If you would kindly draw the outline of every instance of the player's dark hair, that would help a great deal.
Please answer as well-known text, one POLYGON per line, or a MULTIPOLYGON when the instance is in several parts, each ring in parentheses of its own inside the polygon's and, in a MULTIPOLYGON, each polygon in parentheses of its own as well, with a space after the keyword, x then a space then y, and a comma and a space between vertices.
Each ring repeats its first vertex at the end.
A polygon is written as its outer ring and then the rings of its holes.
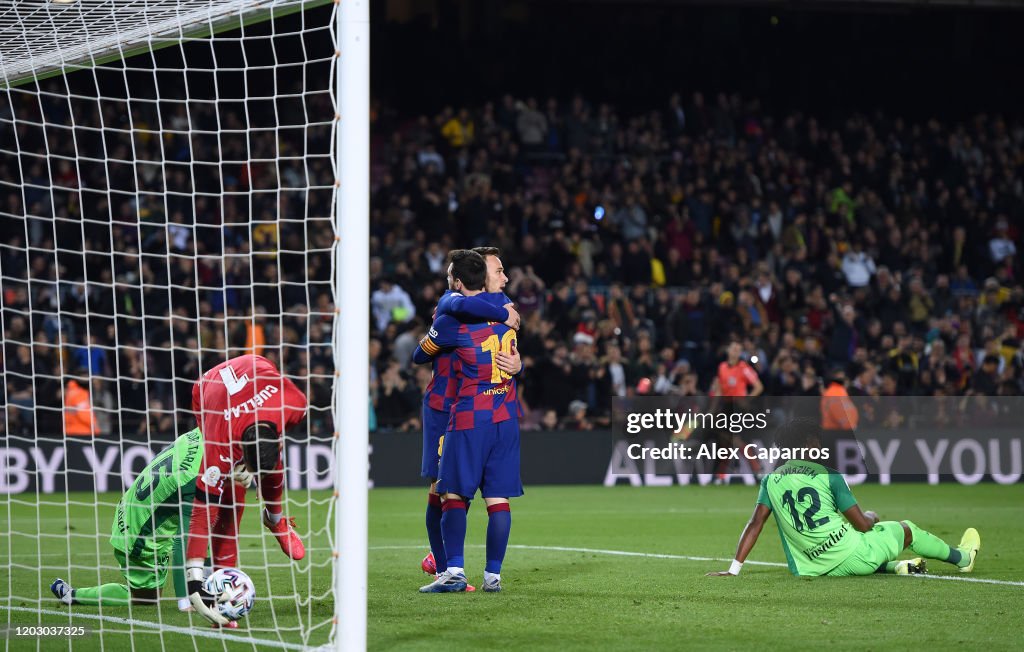
POLYGON ((258 422, 249 426, 242 435, 242 445, 244 460, 249 469, 256 473, 265 473, 273 471, 279 461, 281 438, 274 424, 267 422, 258 422))
POLYGON ((811 447, 820 445, 821 437, 821 427, 818 419, 811 417, 794 417, 778 427, 774 435, 774 443, 777 447, 791 449, 805 447, 811 447))
POLYGON ((500 257, 501 253, 500 249, 496 247, 476 247, 471 250, 484 257, 491 256, 500 257))
POLYGON ((472 253, 472 250, 464 249, 453 249, 448 252, 446 259, 446 264, 454 264, 456 260, 460 260, 464 258, 468 255, 472 253))
POLYGON ((469 290, 483 290, 486 278, 486 264, 482 256, 473 251, 464 250, 466 255, 452 256, 452 278, 460 280, 465 288, 469 290))

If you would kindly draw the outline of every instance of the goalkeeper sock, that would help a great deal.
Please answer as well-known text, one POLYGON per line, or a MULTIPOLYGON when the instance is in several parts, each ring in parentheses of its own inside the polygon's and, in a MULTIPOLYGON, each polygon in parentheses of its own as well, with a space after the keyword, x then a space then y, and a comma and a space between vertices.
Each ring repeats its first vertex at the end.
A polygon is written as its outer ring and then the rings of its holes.
POLYGON ((88 606, 128 606, 131 600, 130 592, 127 586, 122 584, 108 583, 100 586, 81 588, 75 590, 72 597, 76 604, 88 606))
POLYGON ((426 511, 426 528, 431 551, 434 558, 437 574, 447 569, 447 561, 443 539, 441 523, 443 511, 440 495, 429 493, 426 511))
POLYGON ((276 513, 272 513, 268 507, 265 511, 265 515, 266 519, 270 524, 272 526, 276 526, 280 521, 283 517, 283 512, 279 511, 276 513))
POLYGON ((447 567, 464 567, 464 544, 467 526, 467 514, 465 501, 457 500, 446 500, 443 504, 442 509, 443 513, 441 521, 441 528, 446 556, 447 567))
POLYGON ((940 560, 959 566, 966 566, 967 556, 962 555, 960 550, 947 544, 936 536, 918 527, 911 520, 902 521, 911 529, 912 537, 910 549, 916 553, 928 558, 940 560))
POLYGON ((188 594, 187 589, 187 581, 185 575, 184 544, 183 536, 177 535, 173 538, 172 551, 172 556, 171 573, 176 597, 187 599, 188 594))
POLYGON ((499 575, 508 544, 512 519, 511 520, 510 506, 507 502, 488 506, 487 509, 489 518, 488 523, 486 541, 486 561, 485 572, 499 575))

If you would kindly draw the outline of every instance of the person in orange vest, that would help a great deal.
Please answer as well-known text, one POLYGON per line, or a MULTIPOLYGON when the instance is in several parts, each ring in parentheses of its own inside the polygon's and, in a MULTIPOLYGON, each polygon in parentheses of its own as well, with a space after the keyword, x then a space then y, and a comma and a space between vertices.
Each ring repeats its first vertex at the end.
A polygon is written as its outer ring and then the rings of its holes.
POLYGON ((89 390, 74 379, 70 379, 67 383, 64 395, 64 416, 65 434, 69 436, 92 436, 99 433, 98 423, 95 415, 92 410, 89 390))
POLYGON ((265 314, 262 309, 257 309, 254 313, 251 309, 245 323, 246 336, 245 349, 245 353, 252 355, 262 355, 266 344, 266 338, 265 329, 263 325, 263 318, 265 314))
POLYGON ((846 375, 844 369, 836 368, 829 374, 828 385, 823 393, 820 405, 823 446, 833 452, 829 459, 835 459, 835 450, 837 442, 841 439, 853 439, 859 420, 859 413, 848 393, 846 386, 846 375))

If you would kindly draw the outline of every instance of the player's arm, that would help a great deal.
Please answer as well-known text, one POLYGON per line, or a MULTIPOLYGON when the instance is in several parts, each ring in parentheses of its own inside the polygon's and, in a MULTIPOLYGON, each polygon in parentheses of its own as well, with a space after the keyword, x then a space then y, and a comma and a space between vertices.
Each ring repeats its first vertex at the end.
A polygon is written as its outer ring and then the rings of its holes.
POLYGON ((204 576, 204 561, 209 539, 210 525, 216 520, 219 510, 217 505, 210 505, 205 496, 198 491, 193 505, 190 519, 186 552, 185 571, 188 598, 194 610, 215 624, 226 625, 228 620, 214 609, 214 598, 203 588, 204 576))
POLYGON ((429 362, 443 350, 454 347, 456 342, 459 323, 455 318, 448 315, 439 315, 429 330, 420 341, 413 353, 412 359, 415 364, 424 364, 429 362))
POLYGON ((857 531, 866 532, 870 531, 879 520, 877 515, 874 511, 863 512, 859 505, 855 505, 842 512, 844 516, 857 531))
POLYGON ((853 496, 845 479, 840 473, 829 473, 829 485, 837 508, 855 529, 861 532, 870 531, 879 518, 874 512, 863 512, 853 496))
POLYGON ((213 608, 214 598, 203 589, 204 563, 209 544, 210 530, 220 516, 219 493, 226 479, 230 483, 231 471, 224 462, 208 466, 206 462, 220 458, 218 447, 208 442, 204 450, 204 462, 200 476, 196 480, 196 489, 188 522, 188 532, 185 557, 185 571, 188 597, 195 611, 214 623, 224 626, 229 621, 213 608))
POLYGON ((514 329, 519 329, 520 318, 518 313, 510 302, 502 306, 496 305, 483 294, 468 297, 456 292, 452 292, 445 295, 439 300, 436 315, 449 315, 463 322, 476 322, 487 321, 503 323, 514 329))
POLYGON ((766 521, 773 510, 768 506, 758 503, 752 515, 741 534, 732 566, 728 570, 708 573, 707 576, 730 576, 739 574, 739 569, 755 545, 766 521))

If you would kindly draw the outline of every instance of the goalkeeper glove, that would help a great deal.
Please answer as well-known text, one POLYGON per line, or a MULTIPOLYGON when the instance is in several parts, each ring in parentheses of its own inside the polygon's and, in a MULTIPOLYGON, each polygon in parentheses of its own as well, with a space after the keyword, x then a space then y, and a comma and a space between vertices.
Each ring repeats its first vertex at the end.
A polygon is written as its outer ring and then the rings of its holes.
POLYGON ((243 463, 240 463, 235 466, 231 475, 233 481, 242 486, 247 488, 251 486, 254 478, 254 474, 248 470, 243 463))
POLYGON ((189 596, 189 600, 196 611, 213 623, 224 626, 231 622, 215 609, 215 597, 206 592, 203 586, 204 582, 203 560, 190 560, 186 566, 187 589, 189 596))

